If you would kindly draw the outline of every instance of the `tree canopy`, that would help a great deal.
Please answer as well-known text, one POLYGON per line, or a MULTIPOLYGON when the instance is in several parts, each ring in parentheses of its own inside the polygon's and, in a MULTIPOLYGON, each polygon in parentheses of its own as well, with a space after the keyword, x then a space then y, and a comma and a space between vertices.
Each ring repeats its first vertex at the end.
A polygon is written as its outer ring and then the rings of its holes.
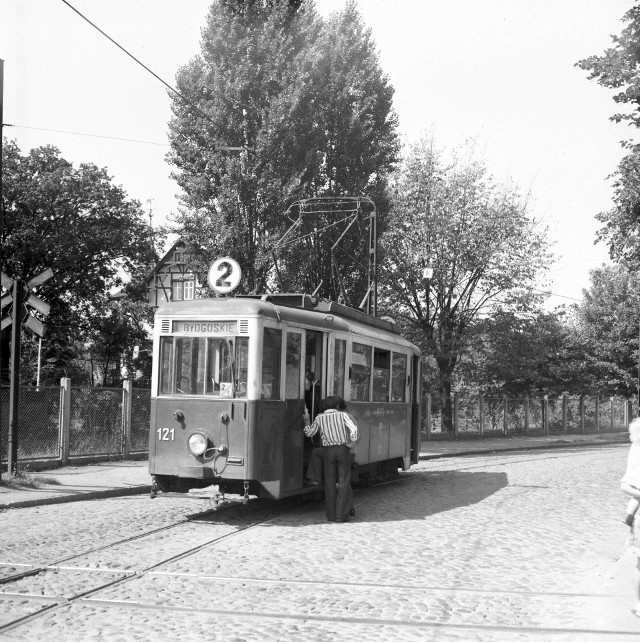
MULTIPOLYGON (((626 26, 619 35, 612 35, 613 46, 600 55, 592 55, 576 63, 581 69, 590 72, 588 78, 597 81, 601 86, 615 91, 612 99, 623 108, 611 116, 611 121, 624 122, 633 127, 640 127, 640 41, 640 7, 634 6, 622 18, 626 26)), ((628 152, 618 165, 614 186, 614 207, 609 211, 600 213, 596 218, 604 224, 597 237, 607 243, 611 257, 615 260, 622 260, 640 268, 640 146, 629 139, 621 143, 628 152)))
POLYGON ((3 141, 2 242, 1 270, 11 278, 26 281, 50 267, 55 275, 39 288, 38 295, 51 305, 51 312, 46 321, 50 330, 46 338, 45 357, 50 363, 67 364, 78 351, 78 345, 91 329, 91 317, 104 308, 111 288, 122 284, 122 270, 136 278, 152 260, 148 229, 139 203, 128 199, 121 187, 114 185, 106 169, 90 164, 82 164, 77 168, 64 159, 56 148, 49 146, 36 148, 23 155, 14 142, 3 141))
POLYGON ((451 392, 453 374, 469 338, 471 327, 481 312, 488 312, 495 306, 522 312, 530 310, 539 297, 533 287, 540 284, 539 277, 551 259, 547 246, 546 229, 527 215, 527 202, 513 186, 497 184, 469 147, 458 150, 450 161, 445 160, 443 152, 436 149, 432 141, 424 139, 411 148, 392 191, 389 229, 380 240, 389 258, 380 274, 383 282, 382 299, 387 310, 401 322, 426 355, 432 356, 438 364, 441 394, 448 397, 451 392), (434 269, 429 282, 422 277, 425 266, 434 269))
MULTIPOLYGON (((181 211, 176 218, 176 230, 190 246, 194 271, 202 278, 214 257, 229 255, 240 263, 246 278, 244 291, 262 291, 275 285, 272 249, 291 222, 283 213, 295 200, 319 196, 367 195, 380 198, 397 154, 397 119, 392 108, 393 89, 379 67, 377 53, 372 38, 352 3, 324 23, 311 3, 274 0, 267 2, 239 3, 214 1, 202 33, 201 52, 177 73, 179 91, 208 116, 204 118, 177 97, 173 100, 173 116, 170 126, 171 151, 168 158, 176 168, 175 177, 184 192, 181 211), (239 153, 223 149, 226 145, 244 148, 239 153)), ((309 252, 302 245, 281 255, 281 274, 288 289, 308 291, 311 278, 330 269, 325 264, 305 270, 309 252)), ((315 227, 322 228, 332 221, 320 218, 315 227)), ((352 270, 357 271, 359 257, 350 258, 352 270)))

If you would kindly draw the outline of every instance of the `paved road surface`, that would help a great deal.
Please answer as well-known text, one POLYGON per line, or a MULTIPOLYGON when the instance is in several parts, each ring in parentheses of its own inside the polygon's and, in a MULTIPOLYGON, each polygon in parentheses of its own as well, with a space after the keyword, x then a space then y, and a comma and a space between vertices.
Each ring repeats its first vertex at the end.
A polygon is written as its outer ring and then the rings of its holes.
POLYGON ((624 553, 626 529, 620 520, 626 503, 618 488, 628 450, 624 444, 598 447, 496 454, 422 461, 398 481, 356 493, 357 519, 346 524, 326 523, 322 505, 260 502, 195 519, 185 519, 204 507, 183 499, 150 500, 143 496, 25 508, 1 513, 0 577, 25 576, 0 586, 0 639, 111 640, 303 640, 307 642, 341 640, 640 640, 640 621, 632 616, 632 561, 624 553), (28 618, 16 627, 11 625, 19 616, 28 618))

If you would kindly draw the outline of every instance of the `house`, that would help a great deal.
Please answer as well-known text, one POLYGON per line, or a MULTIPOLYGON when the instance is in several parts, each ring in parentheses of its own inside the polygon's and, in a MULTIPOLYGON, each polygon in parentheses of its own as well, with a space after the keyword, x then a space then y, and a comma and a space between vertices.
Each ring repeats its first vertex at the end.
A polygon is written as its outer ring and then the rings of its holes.
POLYGON ((193 300, 195 296, 197 285, 195 275, 187 270, 188 257, 184 240, 178 239, 164 256, 146 277, 146 284, 148 295, 148 303, 156 309, 162 302, 170 301, 193 300))

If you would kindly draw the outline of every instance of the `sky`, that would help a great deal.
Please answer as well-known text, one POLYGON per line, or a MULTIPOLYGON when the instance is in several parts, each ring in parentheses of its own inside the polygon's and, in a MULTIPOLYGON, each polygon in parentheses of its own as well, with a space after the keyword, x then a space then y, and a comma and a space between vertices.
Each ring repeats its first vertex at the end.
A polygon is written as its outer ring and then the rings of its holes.
MULTIPOLYGON (((612 174, 623 154, 619 142, 634 135, 628 127, 608 121, 616 109, 611 94, 574 65, 578 60, 604 51, 623 27, 620 18, 633 5, 632 0, 417 0, 359 0, 358 8, 378 47, 382 69, 395 89, 394 103, 403 142, 407 145, 425 135, 433 137, 437 146, 451 149, 472 138, 490 173, 500 182, 513 181, 529 198, 531 215, 549 228, 548 237, 558 261, 538 286, 553 293, 546 304, 549 308, 578 301, 589 284, 589 270, 609 261, 606 246, 593 244, 600 225, 594 216, 612 207, 612 174)), ((61 0, 3 0, 0 27, 0 59, 4 60, 4 136, 17 142, 23 154, 40 145, 53 144, 74 166, 85 161, 105 168, 130 197, 139 200, 154 226, 165 224, 177 209, 179 188, 170 177, 171 168, 165 161, 170 104, 167 88, 88 24, 61 0)), ((74 7, 173 87, 177 70, 199 52, 200 34, 211 0, 67 0, 74 7)), ((316 7, 323 16, 344 7, 346 0, 316 0, 316 7)))

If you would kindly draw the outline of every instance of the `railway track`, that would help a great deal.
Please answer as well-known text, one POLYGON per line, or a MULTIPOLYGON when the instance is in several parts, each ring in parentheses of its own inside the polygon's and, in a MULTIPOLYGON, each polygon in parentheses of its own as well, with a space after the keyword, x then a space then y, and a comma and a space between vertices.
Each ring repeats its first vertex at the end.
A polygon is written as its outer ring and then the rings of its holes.
POLYGON ((117 549, 127 544, 180 528, 188 524, 213 524, 208 520, 214 516, 218 519, 227 513, 240 510, 242 506, 240 502, 229 503, 216 510, 208 510, 190 515, 173 523, 127 537, 43 564, 32 565, 28 563, 0 562, 0 569, 10 567, 21 567, 25 569, 0 578, 0 598, 19 598, 45 601, 45 596, 23 592, 10 591, 11 586, 33 577, 48 573, 57 573, 61 571, 88 572, 93 574, 118 575, 118 577, 85 590, 77 591, 70 595, 48 597, 52 603, 34 613, 0 624, 0 635, 12 630, 27 622, 45 616, 55 609, 60 608, 80 599, 85 599, 102 590, 122 584, 149 573, 166 565, 188 557, 217 544, 222 541, 239 535, 245 531, 273 521, 297 508, 282 501, 278 504, 255 499, 252 508, 252 514, 239 518, 247 522, 237 524, 232 532, 223 533, 152 564, 136 570, 74 566, 72 562, 94 554, 117 549))
MULTIPOLYGON (((341 581, 338 576, 329 574, 297 579, 292 572, 273 573, 268 566, 257 567, 249 565, 234 575, 227 572, 231 565, 210 565, 215 556, 236 555, 251 541, 265 542, 261 555, 269 554, 269 545, 278 542, 280 557, 294 564, 297 560, 295 554, 283 553, 293 536, 280 545, 282 534, 312 527, 312 537, 320 530, 331 535, 322 545, 329 545, 332 537, 369 525, 365 523, 341 526, 323 525, 321 514, 310 521, 304 517, 304 505, 265 503, 249 515, 241 515, 237 505, 227 507, 217 512, 205 511, 153 529, 12 574, 2 580, 0 599, 17 598, 28 601, 35 612, 19 614, 0 625, 0 635, 23 640, 65 617, 76 622, 89 612, 102 611, 108 621, 126 617, 145 622, 179 622, 187 639, 261 639, 267 641, 287 639, 391 639, 400 635, 406 640, 526 640, 552 639, 556 641, 637 639, 637 634, 621 628, 615 631, 601 629, 592 621, 578 619, 587 605, 605 597, 588 592, 517 590, 475 585, 471 582, 444 584, 431 580, 427 569, 424 576, 371 581, 341 581), (131 544, 165 536, 173 539, 185 536, 187 526, 205 534, 204 540, 135 568, 96 568, 86 564, 86 556, 124 549, 131 544), (75 586, 64 595, 27 589, 26 583, 40 574, 90 573, 95 583, 75 586), (212 631, 222 631, 217 638, 196 633, 199 618, 212 631), (343 601, 373 608, 351 610, 343 601), (403 606, 394 611, 382 606, 396 602, 403 606), (446 604, 455 603, 457 611, 447 613, 446 604), (335 603, 325 604, 325 596, 336 596, 335 603), (209 564, 197 561, 206 553, 209 564), (523 612, 520 623, 512 613, 523 612), (266 526, 263 536, 254 530, 266 526), (252 631, 246 638, 241 632, 252 631)), ((413 492, 420 481, 419 476, 378 484, 389 489, 382 494, 373 489, 360 491, 362 502, 384 500, 386 495, 395 502, 413 492)), ((148 631, 149 637, 157 639, 158 629, 148 631)))

